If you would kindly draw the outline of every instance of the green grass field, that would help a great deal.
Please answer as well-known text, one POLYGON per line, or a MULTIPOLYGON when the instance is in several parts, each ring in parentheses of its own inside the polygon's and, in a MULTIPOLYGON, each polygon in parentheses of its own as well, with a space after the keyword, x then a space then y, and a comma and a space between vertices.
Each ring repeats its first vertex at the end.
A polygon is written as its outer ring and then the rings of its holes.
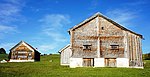
POLYGON ((93 67, 85 68, 87 67, 81 68, 70 68, 66 66, 60 66, 60 55, 50 55, 46 56, 41 56, 41 61, 39 62, 20 63, 1 63, 0 66, 0 77, 150 77, 150 61, 145 61, 146 65, 145 63, 144 69, 126 68, 91 68, 93 67), (52 62, 49 61, 52 60, 52 62))

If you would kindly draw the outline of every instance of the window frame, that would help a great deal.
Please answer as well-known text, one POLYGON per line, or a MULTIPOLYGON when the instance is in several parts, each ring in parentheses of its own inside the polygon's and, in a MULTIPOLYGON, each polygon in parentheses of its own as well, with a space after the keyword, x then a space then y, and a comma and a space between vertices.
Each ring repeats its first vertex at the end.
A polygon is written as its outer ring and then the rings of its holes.
POLYGON ((119 50, 119 45, 109 45, 111 46, 111 50, 119 50))
POLYGON ((91 50, 91 46, 93 45, 86 44, 84 45, 83 46, 83 50, 91 50))

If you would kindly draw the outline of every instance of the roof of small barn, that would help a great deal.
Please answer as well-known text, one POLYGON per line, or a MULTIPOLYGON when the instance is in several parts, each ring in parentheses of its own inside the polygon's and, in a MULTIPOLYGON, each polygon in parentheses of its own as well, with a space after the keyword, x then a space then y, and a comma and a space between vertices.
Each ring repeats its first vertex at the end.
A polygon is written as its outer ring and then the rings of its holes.
POLYGON ((25 43, 23 44, 25 44, 35 51, 38 51, 29 44, 24 41, 21 41, 12 48, 9 50, 11 51, 21 44, 25 43))
POLYGON ((60 53, 67 48, 70 47, 70 44, 67 45, 58 51, 58 53, 60 53))

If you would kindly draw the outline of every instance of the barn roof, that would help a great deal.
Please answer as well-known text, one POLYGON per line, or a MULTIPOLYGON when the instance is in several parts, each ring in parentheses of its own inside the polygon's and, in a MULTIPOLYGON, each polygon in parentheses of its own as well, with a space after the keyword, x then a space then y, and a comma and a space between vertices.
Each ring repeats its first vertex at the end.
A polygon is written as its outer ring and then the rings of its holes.
POLYGON ((67 45, 58 51, 58 53, 60 53, 67 48, 70 47, 70 44, 67 45))
POLYGON ((142 38, 144 37, 140 34, 134 32, 124 27, 111 19, 106 16, 105 16, 99 12, 97 12, 97 13, 85 20, 77 25, 76 25, 70 29, 68 31, 70 35, 70 31, 74 30, 85 24, 90 21, 97 17, 101 17, 105 19, 113 24, 118 27, 122 29, 123 30, 128 31, 132 33, 141 37, 142 38))
POLYGON ((12 48, 9 50, 11 51, 20 45, 24 43, 26 45, 32 50, 37 51, 37 50, 27 43, 23 41, 21 41, 12 48))

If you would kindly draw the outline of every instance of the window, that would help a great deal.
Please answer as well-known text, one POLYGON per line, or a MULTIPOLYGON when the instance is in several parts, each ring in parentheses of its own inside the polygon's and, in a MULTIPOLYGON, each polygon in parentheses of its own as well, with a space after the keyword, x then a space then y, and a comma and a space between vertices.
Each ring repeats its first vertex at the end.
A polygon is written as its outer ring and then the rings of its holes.
POLYGON ((28 52, 30 53, 27 55, 31 56, 32 54, 32 52, 28 52))
POLYGON ((112 50, 118 50, 119 49, 119 45, 110 45, 112 50))
POLYGON ((102 30, 104 30, 104 27, 101 27, 102 30))
POLYGON ((18 55, 18 58, 27 58, 27 56, 25 55, 18 55))
POLYGON ((26 51, 18 51, 18 53, 26 54, 28 52, 26 51))
POLYGON ((91 50, 91 45, 83 45, 83 49, 86 50, 91 50))

